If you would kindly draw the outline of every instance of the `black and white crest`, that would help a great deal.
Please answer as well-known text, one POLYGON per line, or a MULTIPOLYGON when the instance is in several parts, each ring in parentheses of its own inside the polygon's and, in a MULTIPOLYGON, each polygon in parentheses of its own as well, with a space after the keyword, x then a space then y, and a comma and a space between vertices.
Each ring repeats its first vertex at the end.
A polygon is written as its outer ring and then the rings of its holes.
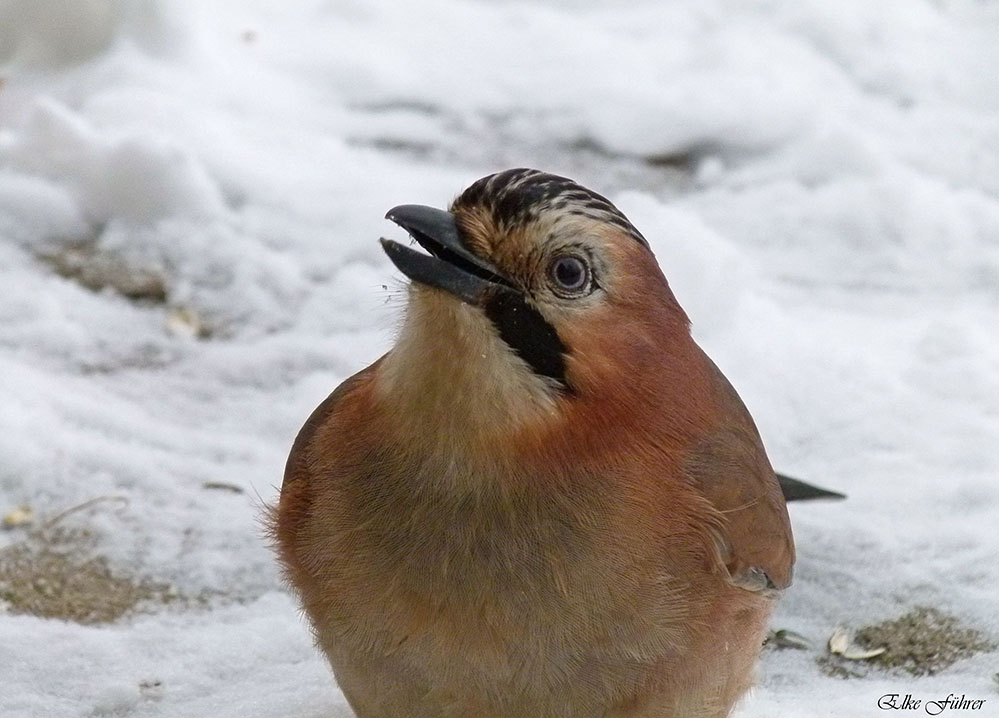
POLYGON ((644 246, 648 247, 648 241, 609 200, 567 178, 527 168, 517 168, 508 170, 484 177, 468 187, 453 203, 451 208, 481 206, 489 208, 498 226, 510 227, 528 223, 544 212, 552 210, 570 215, 584 216, 619 227, 644 246))

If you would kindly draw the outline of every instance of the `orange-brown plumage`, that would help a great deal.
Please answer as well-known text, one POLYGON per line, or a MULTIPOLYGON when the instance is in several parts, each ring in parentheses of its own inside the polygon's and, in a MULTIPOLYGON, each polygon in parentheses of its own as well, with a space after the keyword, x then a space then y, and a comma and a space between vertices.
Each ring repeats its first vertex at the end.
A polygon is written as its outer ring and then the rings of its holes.
POLYGON ((690 338, 688 323, 640 234, 605 200, 564 179, 520 169, 482 179, 455 201, 450 215, 400 208, 395 218, 440 260, 422 259, 387 245, 392 260, 414 280, 399 342, 382 359, 342 384, 305 424, 289 457, 275 528, 280 557, 341 687, 359 718, 471 716, 555 718, 725 716, 748 685, 776 594, 790 582, 794 550, 783 497, 751 419, 729 383, 690 338), (581 265, 588 273, 586 287, 567 288, 581 265))

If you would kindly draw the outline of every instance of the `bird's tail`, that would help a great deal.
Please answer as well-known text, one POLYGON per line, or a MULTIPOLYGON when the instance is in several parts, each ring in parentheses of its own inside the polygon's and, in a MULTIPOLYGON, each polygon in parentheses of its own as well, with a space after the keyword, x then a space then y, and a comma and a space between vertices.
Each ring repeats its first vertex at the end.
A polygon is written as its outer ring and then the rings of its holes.
POLYGON ((775 473, 786 501, 810 500, 815 499, 846 499, 845 495, 837 492, 818 487, 797 479, 779 473, 775 473))

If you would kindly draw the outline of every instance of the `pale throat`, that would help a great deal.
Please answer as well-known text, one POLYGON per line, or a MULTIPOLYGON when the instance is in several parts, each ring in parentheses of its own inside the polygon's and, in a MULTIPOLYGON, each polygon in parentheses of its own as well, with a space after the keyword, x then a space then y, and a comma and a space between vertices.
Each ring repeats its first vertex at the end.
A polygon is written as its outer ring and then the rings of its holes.
POLYGON ((404 322, 395 346, 385 358, 378 380, 379 398, 399 421, 407 424, 399 429, 418 433, 426 442, 452 447, 457 451, 478 447, 484 448, 501 437, 516 433, 529 426, 557 419, 556 390, 548 379, 539 376, 505 344, 482 310, 459 301, 441 291, 418 286, 411 289, 404 322))

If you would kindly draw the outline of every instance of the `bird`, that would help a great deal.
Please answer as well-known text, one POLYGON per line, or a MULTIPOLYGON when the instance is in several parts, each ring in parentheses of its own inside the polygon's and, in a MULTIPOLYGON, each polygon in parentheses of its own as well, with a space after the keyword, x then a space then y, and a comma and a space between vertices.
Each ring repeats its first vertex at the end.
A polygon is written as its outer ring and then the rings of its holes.
POLYGON ((690 325, 643 235, 609 200, 568 178, 520 167, 492 174, 471 184, 445 210, 419 205, 398 205, 385 215, 421 247, 382 238, 386 256, 409 281, 405 310, 395 343, 385 355, 338 386, 307 419, 290 451, 272 528, 279 559, 345 698, 358 718, 715 718, 726 717, 751 684, 773 606, 792 580, 795 551, 783 490, 800 497, 835 494, 774 473, 753 420, 731 384, 691 337, 690 325))

